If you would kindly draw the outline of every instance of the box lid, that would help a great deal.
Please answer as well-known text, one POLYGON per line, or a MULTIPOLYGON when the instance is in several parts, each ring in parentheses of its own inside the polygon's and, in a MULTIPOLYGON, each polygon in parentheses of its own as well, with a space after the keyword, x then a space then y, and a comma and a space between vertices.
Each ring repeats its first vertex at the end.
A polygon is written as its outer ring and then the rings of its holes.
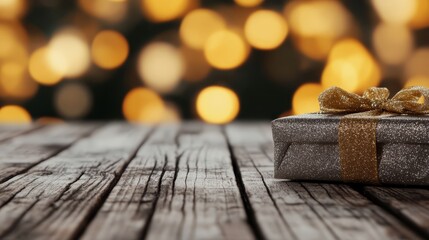
MULTIPOLYGON (((334 143, 338 142, 338 130, 340 119, 345 114, 308 114, 298 115, 280 118, 272 121, 272 126, 274 141, 287 142, 296 142, 309 143, 313 142, 322 143, 334 143)), ((387 116, 379 119, 377 126, 377 131, 376 136, 377 142, 384 143, 406 143, 429 144, 429 115, 396 115, 394 116, 387 116)))

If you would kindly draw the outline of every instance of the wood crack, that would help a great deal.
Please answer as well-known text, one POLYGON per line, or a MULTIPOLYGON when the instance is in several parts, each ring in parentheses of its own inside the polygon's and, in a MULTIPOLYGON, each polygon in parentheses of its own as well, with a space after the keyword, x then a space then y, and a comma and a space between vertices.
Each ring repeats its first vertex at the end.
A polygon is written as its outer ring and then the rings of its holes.
POLYGON ((262 182, 265 188, 267 193, 273 204, 273 205, 280 216, 282 221, 290 232, 290 233, 294 239, 297 239, 297 237, 292 229, 287 222, 285 218, 280 210, 276 201, 272 195, 271 191, 270 191, 268 186, 265 180, 265 178, 259 169, 256 165, 252 157, 250 155, 249 158, 251 160, 252 164, 256 170, 259 174, 262 180, 262 182))
POLYGON ((137 146, 133 152, 132 152, 128 158, 128 160, 124 162, 123 166, 119 169, 118 174, 115 174, 114 178, 109 184, 107 189, 100 196, 98 200, 95 204, 95 205, 87 215, 78 228, 74 233, 71 238, 72 239, 78 239, 82 236, 89 224, 96 215, 111 192, 114 187, 118 182, 121 176, 129 164, 135 157, 136 156, 138 151, 143 145, 154 130, 154 128, 153 128, 148 131, 150 132, 142 139, 142 140, 137 146))
MULTIPOLYGON (((0 178, 0 184, 6 182, 11 179, 28 171, 34 167, 45 161, 58 155, 65 150, 80 140, 84 138, 89 136, 99 128, 102 126, 98 125, 86 133, 82 135, 78 138, 55 151, 51 154, 37 161, 30 164, 26 167, 20 170, 15 172, 15 173, 5 177, 0 178)), ((39 129, 41 128, 36 128, 39 129)))
POLYGON ((250 203, 249 199, 247 195, 245 186, 243 182, 240 170, 238 163, 238 161, 233 153, 233 149, 229 139, 228 138, 226 132, 225 126, 223 126, 222 131, 225 137, 230 154, 231 162, 233 170, 235 177, 236 183, 239 189, 241 197, 245 210, 247 218, 248 223, 252 229, 253 233, 257 239, 266 239, 258 223, 257 222, 255 214, 253 208, 250 203))
POLYGON ((145 239, 152 221, 151 221, 155 212, 157 204, 158 201, 160 196, 162 185, 162 180, 166 171, 167 163, 167 161, 165 161, 159 179, 156 192, 155 195, 155 199, 153 202, 151 210, 148 215, 148 220, 144 226, 143 228, 140 236, 139 239, 145 239))

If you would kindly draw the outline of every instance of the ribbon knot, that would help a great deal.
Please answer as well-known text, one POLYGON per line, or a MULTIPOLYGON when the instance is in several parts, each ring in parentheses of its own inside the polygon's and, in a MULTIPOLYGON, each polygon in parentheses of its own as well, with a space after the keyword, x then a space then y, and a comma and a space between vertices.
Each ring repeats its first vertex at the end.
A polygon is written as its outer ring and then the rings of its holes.
POLYGON ((386 88, 381 88, 373 87, 366 90, 362 96, 354 93, 350 93, 338 87, 331 87, 320 94, 319 99, 320 109, 322 113, 354 113, 375 110, 401 114, 425 114, 429 113, 429 89, 424 87, 416 86, 401 90, 390 99, 389 100, 390 91, 386 88))

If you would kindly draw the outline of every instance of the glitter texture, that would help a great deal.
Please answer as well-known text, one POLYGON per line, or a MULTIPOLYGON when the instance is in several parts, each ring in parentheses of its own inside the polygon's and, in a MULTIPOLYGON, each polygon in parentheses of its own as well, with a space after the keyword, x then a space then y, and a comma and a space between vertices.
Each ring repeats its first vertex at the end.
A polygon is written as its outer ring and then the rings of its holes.
MULTIPOLYGON (((276 178, 299 180, 342 181, 339 144, 339 128, 341 119, 346 114, 306 114, 276 119, 272 122, 272 126, 275 148, 275 169, 274 174, 276 178)), ((378 169, 379 182, 385 184, 420 185, 429 185, 429 115, 395 115, 391 114, 377 117, 376 133, 378 169)), ((352 182, 361 182, 359 179, 352 182)))

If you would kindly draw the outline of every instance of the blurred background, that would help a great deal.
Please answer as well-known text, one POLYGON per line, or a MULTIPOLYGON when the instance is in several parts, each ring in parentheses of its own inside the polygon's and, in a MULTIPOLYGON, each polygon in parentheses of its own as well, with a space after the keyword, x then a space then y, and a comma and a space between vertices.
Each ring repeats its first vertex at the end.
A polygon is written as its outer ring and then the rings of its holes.
POLYGON ((317 95, 326 88, 335 85, 352 92, 360 93, 370 86, 387 86, 393 93, 405 86, 420 85, 429 87, 429 0, 295 0, 289 1, 245 0, 54 0, 0 0, 0 122, 57 122, 67 120, 93 120, 124 119, 137 122, 171 122, 198 118, 210 123, 222 124, 238 119, 272 119, 282 116, 318 111, 317 95))

